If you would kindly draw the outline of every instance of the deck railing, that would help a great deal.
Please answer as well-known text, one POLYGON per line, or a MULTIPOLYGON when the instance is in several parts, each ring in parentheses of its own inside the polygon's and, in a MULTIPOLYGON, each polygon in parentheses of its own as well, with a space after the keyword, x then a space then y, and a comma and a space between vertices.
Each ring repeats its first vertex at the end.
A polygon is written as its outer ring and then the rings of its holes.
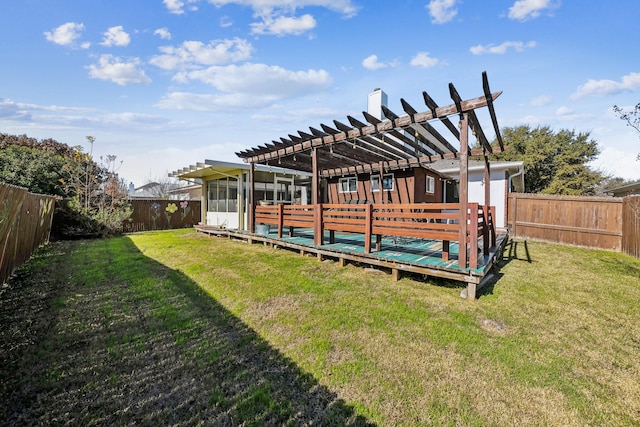
POLYGON ((293 236, 295 228, 314 228, 314 244, 324 245, 324 232, 328 230, 330 243, 334 242, 335 232, 347 232, 364 234, 364 253, 372 253, 372 239, 375 235, 375 250, 380 250, 383 236, 430 239, 442 241, 442 259, 449 260, 450 241, 458 242, 460 248, 457 262, 461 268, 478 268, 478 240, 482 238, 483 255, 488 255, 490 246, 495 245, 496 237, 493 219, 495 212, 495 207, 486 208, 476 203, 468 203, 465 225, 461 224, 460 204, 454 203, 418 204, 333 204, 257 206, 255 213, 256 223, 277 226, 279 239, 283 236, 287 227, 289 236, 293 236))

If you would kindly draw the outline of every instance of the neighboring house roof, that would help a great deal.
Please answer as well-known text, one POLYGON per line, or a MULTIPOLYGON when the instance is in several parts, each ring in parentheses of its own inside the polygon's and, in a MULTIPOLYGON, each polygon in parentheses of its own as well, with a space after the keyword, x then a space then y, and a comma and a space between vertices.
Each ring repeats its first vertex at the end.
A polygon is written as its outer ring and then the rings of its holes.
POLYGON ((607 189, 607 193, 615 197, 622 197, 630 195, 640 194, 640 181, 632 183, 628 184, 608 190, 607 189))
POLYGON ((157 182, 150 182, 134 189, 132 193, 129 194, 129 197, 133 199, 158 199, 160 194, 164 192, 167 194, 178 192, 178 193, 182 192, 186 188, 183 184, 177 183, 171 183, 161 184, 157 182), (161 192, 157 187, 163 187, 161 192))
MULTIPOLYGON (((224 175, 234 175, 241 171, 249 171, 250 165, 246 163, 235 163, 208 159, 203 162, 172 172, 168 176, 183 179, 192 179, 201 178, 217 174, 224 175)), ((270 172, 287 174, 305 176, 311 176, 311 173, 298 170, 274 166, 259 164, 254 164, 256 171, 270 172)))

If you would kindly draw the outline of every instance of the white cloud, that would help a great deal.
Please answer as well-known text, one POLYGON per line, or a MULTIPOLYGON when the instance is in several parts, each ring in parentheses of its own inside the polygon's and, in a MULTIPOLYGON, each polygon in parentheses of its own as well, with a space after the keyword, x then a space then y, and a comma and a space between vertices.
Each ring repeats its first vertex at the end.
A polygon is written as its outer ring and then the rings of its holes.
MULTIPOLYGON (((69 22, 64 24, 63 24, 49 32, 45 32, 44 34, 47 40, 56 44, 69 47, 74 47, 76 42, 80 37, 81 33, 85 28, 84 24, 80 23, 69 22)), ((81 48, 85 49, 89 47, 91 44, 86 42, 81 44, 81 48)))
POLYGON ((507 41, 497 46, 493 45, 480 45, 474 46, 470 48, 470 52, 475 55, 488 54, 505 54, 510 48, 518 52, 522 52, 526 49, 536 47, 537 43, 534 41, 532 41, 525 43, 518 41, 507 41))
POLYGON ((210 0, 208 1, 218 7, 231 4, 235 4, 253 8, 254 16, 258 21, 250 24, 253 34, 262 35, 300 35, 316 27, 317 22, 311 14, 305 14, 299 17, 296 16, 296 10, 308 7, 321 7, 336 11, 347 18, 354 17, 359 9, 349 0, 210 0))
POLYGON ((410 63, 413 66, 417 66, 425 68, 429 68, 434 66, 440 63, 440 59, 430 57, 428 52, 418 52, 412 59, 410 63))
POLYGON ((263 108, 277 101, 277 97, 259 97, 248 94, 200 94, 184 92, 172 92, 161 99, 155 106, 164 109, 170 109, 194 111, 227 111, 231 109, 246 109, 263 108))
POLYGON ((220 27, 225 28, 231 27, 233 24, 233 22, 231 18, 227 16, 224 16, 220 18, 219 23, 220 27))
POLYGON ((127 46, 130 42, 130 38, 129 34, 124 31, 123 26, 115 26, 109 28, 104 34, 103 33, 104 37, 101 45, 106 46, 127 46))
POLYGON ((232 39, 215 40, 207 44, 197 41, 186 41, 177 47, 167 46, 158 48, 163 54, 151 58, 150 63, 166 70, 186 69, 196 67, 200 65, 220 65, 228 63, 246 60, 250 58, 253 51, 252 45, 245 40, 237 38, 232 39))
POLYGON ((346 17, 352 17, 356 15, 358 11, 358 7, 350 0, 210 0, 208 1, 218 7, 230 4, 234 4, 251 7, 258 16, 277 14, 275 15, 281 15, 283 11, 287 11, 291 13, 300 8, 309 7, 323 7, 340 13, 346 17))
POLYGON ((509 10, 508 18, 522 21, 536 18, 540 15, 542 10, 547 9, 552 9, 558 6, 550 0, 517 0, 509 10))
POLYGON ((380 62, 379 61, 377 55, 373 54, 365 58, 362 62, 362 66, 370 70, 375 70, 388 67, 392 64, 388 64, 380 62))
POLYGON ((270 16, 264 17, 263 22, 253 23, 251 24, 252 30, 252 34, 269 35, 273 35, 282 36, 287 34, 300 35, 316 27, 317 22, 311 15, 306 14, 298 18, 281 16, 274 18, 270 16))
POLYGON ((332 83, 331 76, 323 70, 292 71, 276 66, 248 63, 240 66, 232 65, 222 67, 214 66, 207 69, 181 73, 179 77, 185 81, 197 80, 212 86, 217 89, 220 93, 208 94, 199 94, 183 92, 173 92, 164 97, 156 106, 166 108, 202 111, 214 111, 232 108, 243 109, 263 108, 281 100, 294 98, 327 89, 332 83))
POLYGON ((552 102, 552 97, 548 95, 542 95, 532 99, 529 101, 529 105, 535 107, 540 107, 548 105, 552 102))
POLYGON ((29 121, 32 117, 32 116, 28 109, 23 105, 17 103, 9 99, 0 98, 0 118, 5 119, 21 121, 29 121))
POLYGON ((173 37, 168 29, 169 28, 164 27, 162 28, 156 29, 153 34, 158 36, 162 39, 167 40, 169 40, 173 37))
POLYGON ((177 14, 183 14, 185 5, 188 5, 189 10, 193 11, 197 10, 197 6, 194 5, 200 0, 163 0, 164 5, 166 6, 170 13, 177 14))
POLYGON ((432 23, 439 24, 445 23, 450 21, 456 16, 458 11, 455 7, 457 0, 431 0, 427 6, 426 6, 432 18, 432 23))
POLYGON ((210 85, 223 92, 252 94, 258 96, 274 96, 280 99, 289 98, 328 88, 332 82, 330 74, 323 70, 291 71, 278 66, 270 66, 263 64, 246 63, 242 65, 216 66, 203 70, 192 71, 184 74, 190 80, 197 80, 210 85))
POLYGON ((564 106, 562 106, 558 108, 555 113, 558 116, 563 116, 572 115, 574 112, 574 110, 570 109, 571 108, 564 106))
POLYGON ((138 69, 139 61, 136 57, 128 62, 123 62, 118 58, 111 55, 101 55, 97 64, 90 65, 88 68, 90 77, 110 81, 122 86, 133 83, 142 83, 146 84, 151 83, 151 79, 143 71, 138 69))
POLYGON ((640 73, 633 72, 622 77, 621 81, 606 80, 594 80, 590 79, 584 84, 578 87, 577 91, 571 95, 571 99, 575 100, 589 96, 604 96, 616 94, 627 91, 636 91, 640 90, 640 73))

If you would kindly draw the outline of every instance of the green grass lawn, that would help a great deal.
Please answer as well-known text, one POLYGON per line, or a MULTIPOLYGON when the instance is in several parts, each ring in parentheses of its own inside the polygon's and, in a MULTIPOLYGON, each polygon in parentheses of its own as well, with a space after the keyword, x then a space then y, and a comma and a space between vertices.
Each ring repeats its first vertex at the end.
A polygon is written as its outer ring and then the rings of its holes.
POLYGON ((459 298, 463 285, 407 277, 392 283, 391 275, 302 256, 297 253, 179 230, 138 234, 103 240, 53 243, 38 253, 0 293, 1 350, 0 363, 1 398, 0 424, 147 425, 545 425, 640 425, 640 260, 616 253, 529 242, 510 242, 499 271, 474 303, 459 298))

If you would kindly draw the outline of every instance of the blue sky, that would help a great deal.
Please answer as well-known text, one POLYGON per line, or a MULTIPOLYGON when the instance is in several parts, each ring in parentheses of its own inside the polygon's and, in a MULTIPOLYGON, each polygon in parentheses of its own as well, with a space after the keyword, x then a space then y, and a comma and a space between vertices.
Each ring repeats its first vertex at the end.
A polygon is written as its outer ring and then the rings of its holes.
POLYGON ((611 111, 613 104, 629 108, 640 102, 640 61, 638 55, 637 26, 640 21, 640 3, 635 0, 588 1, 568 0, 403 0, 389 1, 367 0, 1 0, 0 10, 4 25, 0 26, 0 132, 55 139, 66 144, 87 146, 85 135, 95 136, 94 156, 115 154, 121 162, 119 175, 139 186, 166 173, 208 159, 239 161, 234 152, 335 120, 345 121, 348 114, 362 119, 368 93, 380 86, 388 95, 390 109, 401 114, 400 98, 425 111, 421 93, 425 90, 441 105, 451 104, 447 84, 452 81, 464 99, 482 95, 481 71, 487 71, 492 90, 505 92, 495 103, 500 126, 540 125, 591 133, 603 152, 593 166, 625 179, 640 179, 640 163, 634 159, 640 151, 640 137, 611 111))

